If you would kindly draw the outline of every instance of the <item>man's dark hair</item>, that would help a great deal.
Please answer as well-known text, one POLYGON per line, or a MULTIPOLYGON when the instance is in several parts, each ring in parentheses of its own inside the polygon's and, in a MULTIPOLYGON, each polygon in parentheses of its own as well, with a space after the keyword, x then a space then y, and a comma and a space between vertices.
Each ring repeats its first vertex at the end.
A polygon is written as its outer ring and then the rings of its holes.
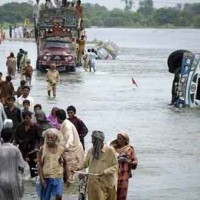
POLYGON ((8 142, 12 140, 13 136, 13 132, 12 128, 3 128, 1 132, 1 136, 4 142, 8 142))
POLYGON ((30 105, 30 101, 27 99, 26 98, 23 102, 23 105, 27 103, 29 105, 30 105))
POLYGON ((22 90, 27 89, 30 91, 30 87, 25 85, 26 86, 23 86, 22 90))
POLYGON ((66 118, 66 114, 65 110, 61 109, 60 109, 56 111, 56 115, 59 119, 64 121, 67 117, 66 118))
POLYGON ((28 111, 24 111, 23 113, 22 111, 22 117, 23 119, 27 116, 31 117, 32 116, 32 112, 28 111))
POLYGON ((37 107, 38 108, 42 110, 42 105, 40 104, 35 104, 34 107, 34 111, 37 107))
POLYGON ((14 58, 14 53, 12 51, 10 54, 10 57, 14 58))
POLYGON ((6 76, 6 81, 10 82, 12 79, 12 77, 10 76, 6 76))
POLYGON ((75 107, 71 105, 71 107, 70 105, 67 109, 67 112, 72 111, 75 113, 76 113, 76 108, 75 107))
POLYGON ((26 82, 25 80, 21 80, 20 83, 21 86, 25 86, 26 82))

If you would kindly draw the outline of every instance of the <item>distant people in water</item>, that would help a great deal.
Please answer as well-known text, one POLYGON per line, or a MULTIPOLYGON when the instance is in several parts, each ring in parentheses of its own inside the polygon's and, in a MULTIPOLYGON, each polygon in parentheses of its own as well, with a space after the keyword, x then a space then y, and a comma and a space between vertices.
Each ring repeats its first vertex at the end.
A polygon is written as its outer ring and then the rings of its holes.
POLYGON ((82 56, 83 60, 83 67, 85 71, 88 71, 89 65, 89 55, 88 57, 89 52, 88 51, 83 53, 85 54, 82 56))
POLYGON ((27 62, 25 68, 23 70, 23 74, 25 77, 26 84, 29 86, 31 86, 32 75, 33 73, 33 68, 31 64, 31 60, 29 59, 27 59, 27 62))
POLYGON ((16 69, 17 61, 15 57, 13 52, 11 52, 9 56, 8 55, 6 63, 8 75, 12 77, 15 77, 16 69))
POLYGON ((12 38, 12 25, 9 25, 9 37, 12 38))
POLYGON ((89 70, 91 73, 92 69, 94 73, 96 70, 96 62, 97 56, 94 49, 89 50, 91 49, 88 50, 89 64, 89 70))
POLYGON ((81 60, 83 53, 84 55, 85 43, 86 43, 84 35, 81 35, 81 38, 77 41, 78 45, 78 49, 77 64, 80 65, 81 65, 81 60))
POLYGON ((28 52, 26 51, 24 51, 20 60, 20 64, 21 76, 22 81, 23 79, 23 71, 27 63, 28 57, 28 52))
POLYGON ((21 69, 20 66, 21 68, 20 63, 22 56, 23 58, 24 50, 23 49, 19 49, 19 52, 17 54, 17 70, 19 71, 21 69))

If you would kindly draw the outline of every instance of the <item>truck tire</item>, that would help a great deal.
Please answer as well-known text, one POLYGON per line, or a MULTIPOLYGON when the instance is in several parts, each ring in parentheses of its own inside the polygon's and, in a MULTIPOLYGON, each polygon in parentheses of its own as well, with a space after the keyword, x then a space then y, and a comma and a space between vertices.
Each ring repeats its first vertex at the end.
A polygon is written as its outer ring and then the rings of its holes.
POLYGON ((84 194, 79 194, 78 200, 86 200, 86 195, 84 194))
POLYGON ((70 72, 75 72, 76 70, 76 66, 74 65, 70 67, 70 72))
POLYGON ((169 72, 174 74, 176 71, 177 70, 181 70, 183 56, 185 52, 189 52, 190 54, 190 51, 186 50, 179 50, 172 52, 169 56, 167 62, 168 66, 168 70, 169 72))
POLYGON ((39 65, 39 70, 42 72, 46 72, 47 66, 41 65, 39 65))
POLYGON ((38 59, 36 61, 36 69, 39 70, 39 66, 38 59))
POLYGON ((38 61, 37 59, 36 64, 36 69, 42 72, 46 72, 46 67, 45 66, 41 66, 38 61))

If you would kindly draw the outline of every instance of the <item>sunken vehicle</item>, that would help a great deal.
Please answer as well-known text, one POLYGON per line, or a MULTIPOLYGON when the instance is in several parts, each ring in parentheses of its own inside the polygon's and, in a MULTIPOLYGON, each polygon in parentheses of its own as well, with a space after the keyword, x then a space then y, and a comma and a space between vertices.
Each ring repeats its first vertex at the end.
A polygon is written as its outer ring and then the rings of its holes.
POLYGON ((169 72, 174 74, 174 79, 172 85, 172 99, 171 104, 177 107, 200 107, 200 54, 191 52, 186 50, 178 50, 176 51, 171 53, 168 58, 168 66, 169 72))

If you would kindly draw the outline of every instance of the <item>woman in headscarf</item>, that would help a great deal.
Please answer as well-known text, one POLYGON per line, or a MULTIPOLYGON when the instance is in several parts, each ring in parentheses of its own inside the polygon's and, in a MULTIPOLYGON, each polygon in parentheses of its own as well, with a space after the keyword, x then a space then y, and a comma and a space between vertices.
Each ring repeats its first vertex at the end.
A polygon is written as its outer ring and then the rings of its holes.
POLYGON ((42 136, 42 133, 48 129, 51 128, 53 128, 53 126, 47 118, 46 119, 46 114, 41 110, 36 110, 35 114, 36 122, 38 126, 40 136, 42 136))
POLYGON ((117 200, 126 200, 127 198, 128 186, 129 182, 129 178, 133 177, 132 176, 131 171, 132 170, 136 169, 138 163, 135 151, 133 146, 129 145, 129 137, 127 133, 123 132, 119 132, 117 135, 117 139, 111 142, 111 146, 113 146, 116 151, 118 155, 119 170, 118 175, 118 179, 117 196, 117 200))
POLYGON ((16 69, 17 61, 15 57, 13 52, 11 52, 9 56, 8 55, 6 63, 8 75, 12 77, 15 77, 16 69))
POLYGON ((59 130, 60 130, 60 128, 61 124, 57 121, 56 111, 59 109, 57 107, 53 107, 50 114, 47 118, 53 126, 54 127, 59 130))

